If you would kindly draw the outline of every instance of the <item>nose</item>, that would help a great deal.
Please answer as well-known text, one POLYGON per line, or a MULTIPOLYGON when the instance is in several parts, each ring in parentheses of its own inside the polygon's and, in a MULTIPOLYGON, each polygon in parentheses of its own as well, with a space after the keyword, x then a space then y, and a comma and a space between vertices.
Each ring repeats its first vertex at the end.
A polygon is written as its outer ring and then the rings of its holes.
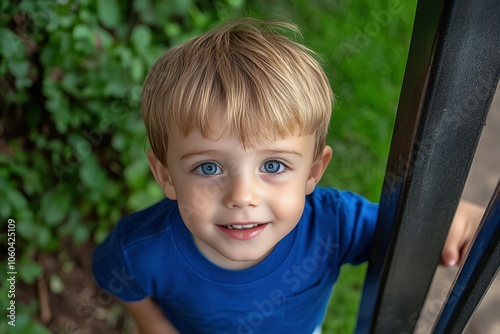
POLYGON ((240 175, 233 175, 228 186, 226 194, 224 198, 224 205, 229 208, 233 208, 256 207, 260 204, 259 188, 257 180, 254 180, 252 176, 248 175, 238 174, 240 175))

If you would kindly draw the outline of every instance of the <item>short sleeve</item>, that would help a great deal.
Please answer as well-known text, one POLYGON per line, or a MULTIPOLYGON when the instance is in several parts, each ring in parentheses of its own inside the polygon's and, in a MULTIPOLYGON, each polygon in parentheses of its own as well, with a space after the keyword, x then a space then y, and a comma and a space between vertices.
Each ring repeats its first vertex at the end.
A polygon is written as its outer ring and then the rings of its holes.
POLYGON ((138 301, 143 299, 147 296, 139 284, 136 278, 127 265, 127 262, 124 257, 124 252, 119 242, 118 231, 116 228, 105 240, 103 243, 98 246, 94 252, 92 266, 93 274, 97 283, 102 289, 107 291, 116 297, 126 302, 138 301))
POLYGON ((373 241, 378 213, 379 205, 369 201, 360 195, 350 192, 340 192, 341 204, 339 212, 340 224, 339 228, 341 233, 340 238, 342 245, 341 263, 357 264, 368 261, 373 241))

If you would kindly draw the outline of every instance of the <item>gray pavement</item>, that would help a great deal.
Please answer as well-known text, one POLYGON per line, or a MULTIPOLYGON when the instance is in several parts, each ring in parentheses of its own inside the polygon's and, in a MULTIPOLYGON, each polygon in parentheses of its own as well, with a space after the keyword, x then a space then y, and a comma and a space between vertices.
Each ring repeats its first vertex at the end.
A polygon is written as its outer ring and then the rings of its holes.
MULTIPOLYGON (((500 177, 500 85, 496 92, 474 159, 463 193, 463 198, 476 203, 486 206, 500 177)), ((440 266, 437 270, 430 290, 414 333, 423 334, 431 333, 433 324, 438 315, 456 276, 458 268, 445 268, 440 266)), ((465 329, 465 334, 500 334, 500 273, 496 278, 465 329)))

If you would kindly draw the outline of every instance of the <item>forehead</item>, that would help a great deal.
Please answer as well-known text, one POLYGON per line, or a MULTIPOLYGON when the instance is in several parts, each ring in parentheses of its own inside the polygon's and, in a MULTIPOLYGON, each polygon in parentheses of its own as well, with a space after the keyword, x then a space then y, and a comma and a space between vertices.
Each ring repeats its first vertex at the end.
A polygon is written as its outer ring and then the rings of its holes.
POLYGON ((172 138, 171 133, 175 134, 179 137, 192 137, 198 140, 204 139, 208 140, 217 141, 234 137, 238 137, 244 148, 250 148, 258 145, 271 143, 281 139, 298 135, 304 135, 304 129, 299 125, 300 121, 292 122, 283 120, 266 114, 266 112, 258 112, 254 109, 250 109, 243 111, 233 112, 230 107, 215 107, 211 108, 206 108, 200 117, 177 127, 171 126, 169 130, 169 140, 172 138))
POLYGON ((169 141, 168 154, 180 158, 194 155, 198 153, 214 154, 218 153, 233 157, 265 153, 289 153, 304 157, 313 154, 315 142, 314 135, 307 135, 303 136, 297 135, 293 135, 285 137, 265 137, 259 142, 255 142, 250 145, 245 145, 239 136, 235 131, 225 132, 215 131, 213 136, 208 137, 204 135, 198 130, 193 130, 188 135, 184 135, 177 131, 173 132, 169 141))

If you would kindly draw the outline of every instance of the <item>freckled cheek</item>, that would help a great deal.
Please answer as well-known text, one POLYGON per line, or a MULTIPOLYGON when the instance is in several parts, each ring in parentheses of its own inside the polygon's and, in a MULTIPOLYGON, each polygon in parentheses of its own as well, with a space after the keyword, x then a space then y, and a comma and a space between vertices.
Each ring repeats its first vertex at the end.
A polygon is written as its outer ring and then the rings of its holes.
POLYGON ((179 207, 182 219, 186 225, 189 229, 194 228, 199 228, 202 226, 207 226, 210 222, 214 221, 215 213, 213 209, 214 205, 205 199, 201 198, 193 198, 191 199, 187 199, 181 202, 179 199, 179 207))
POLYGON ((188 207, 190 210, 190 215, 196 219, 203 218, 205 219, 212 214, 221 194, 221 188, 217 183, 211 182, 191 182, 187 181, 179 187, 177 192, 178 196, 178 201, 180 206, 188 207))

